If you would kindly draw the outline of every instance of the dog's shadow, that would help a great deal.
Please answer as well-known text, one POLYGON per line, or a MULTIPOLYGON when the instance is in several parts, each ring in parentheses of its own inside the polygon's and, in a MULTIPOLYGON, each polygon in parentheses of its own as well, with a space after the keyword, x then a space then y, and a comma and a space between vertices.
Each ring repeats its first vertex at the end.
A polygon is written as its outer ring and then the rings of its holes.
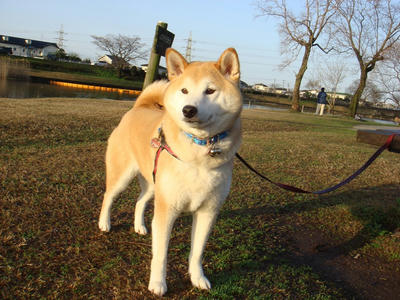
MULTIPOLYGON (((205 251, 205 271, 213 285, 213 289, 221 289, 228 285, 235 285, 245 278, 250 278, 255 274, 266 274, 267 268, 279 268, 283 265, 310 265, 310 253, 298 251, 294 248, 298 247, 292 237, 299 236, 296 221, 291 222, 291 216, 304 213, 311 214, 316 213, 321 209, 339 206, 348 207, 351 215, 364 226, 350 239, 340 242, 330 240, 326 243, 314 245, 314 250, 322 254, 324 258, 331 259, 351 253, 370 243, 381 234, 390 234, 400 228, 400 189, 398 185, 393 184, 334 193, 319 197, 311 196, 300 197, 301 200, 286 201, 283 205, 276 204, 264 205, 248 208, 229 209, 229 203, 225 204, 218 218, 205 251), (280 227, 286 228, 280 233, 272 232, 262 232, 263 228, 247 227, 256 219, 258 224, 264 219, 266 224, 275 223, 273 231, 281 232, 280 227), (257 248, 247 244, 246 238, 257 231, 259 235, 257 248), (223 264, 218 265, 221 257, 227 253, 230 257, 223 264), (234 243, 243 243, 242 247, 232 246, 223 242, 230 240, 234 243), (246 258, 242 260, 244 251, 247 251, 246 258), (271 243, 271 234, 275 241, 271 243), (237 228, 230 228, 232 223, 237 228)), ((170 245, 169 266, 169 281, 176 291, 186 290, 191 287, 190 280, 186 270, 186 261, 190 248, 190 234, 192 219, 190 215, 184 214, 175 223, 170 245), (186 274, 183 281, 182 274, 186 274)), ((133 232, 132 220, 133 212, 124 210, 114 217, 119 220, 112 230, 118 233, 133 232)), ((153 207, 151 203, 146 211, 146 222, 150 231, 153 207)), ((151 240, 149 236, 136 238, 151 247, 151 240)), ((342 281, 340 285, 348 291, 353 289, 342 281)), ((236 197, 233 193, 227 201, 234 202, 236 197)), ((287 198, 294 197, 292 193, 287 193, 287 198)), ((305 239, 306 247, 311 247, 305 239)), ((321 263, 326 263, 322 258, 321 263)), ((314 270, 317 274, 320 270, 314 270)))
POLYGON ((220 218, 229 218, 233 216, 255 216, 277 214, 280 216, 299 213, 317 211, 322 208, 334 207, 340 205, 344 205, 350 208, 351 215, 364 224, 363 229, 356 234, 353 238, 335 247, 342 250, 337 253, 347 253, 359 248, 368 243, 379 235, 396 231, 400 226, 400 186, 393 184, 347 191, 324 196, 318 198, 310 197, 302 202, 298 201, 281 206, 267 206, 222 211, 220 218))
MULTIPOLYGON (((271 251, 270 247, 269 234, 265 233, 263 237, 265 241, 257 241, 264 244, 268 259, 262 259, 263 255, 260 251, 260 247, 253 253, 248 254, 251 260, 229 266, 224 270, 214 271, 214 278, 210 277, 214 285, 224 285, 228 282, 236 282, 235 275, 240 274, 244 277, 251 277, 270 268, 278 268, 282 265, 288 264, 295 267, 302 266, 309 266, 319 275, 326 277, 323 271, 329 271, 328 261, 340 257, 346 256, 351 253, 358 253, 357 250, 373 242, 374 239, 383 234, 392 234, 400 229, 400 186, 392 184, 354 190, 350 190, 321 197, 305 196, 303 201, 295 201, 282 205, 268 205, 256 207, 221 211, 220 217, 222 221, 232 218, 244 219, 250 217, 258 220, 265 218, 266 222, 270 222, 271 218, 276 220, 277 228, 281 225, 289 229, 283 234, 274 236, 283 238, 275 244, 276 248, 286 249, 282 251, 271 251), (344 241, 328 237, 323 237, 319 240, 327 243, 312 245, 312 241, 307 240, 308 236, 303 235, 303 244, 305 249, 298 249, 299 246, 294 239, 301 238, 301 232, 304 228, 299 228, 296 219, 290 216, 301 214, 317 214, 318 210, 338 206, 349 207, 350 217, 362 224, 362 228, 351 238, 344 241), (320 265, 316 267, 315 262, 317 258, 320 265)), ((325 235, 324 231, 314 227, 313 235, 325 235)), ((348 291, 354 290, 345 282, 341 282, 341 287, 348 291)), ((231 249, 238 252, 231 256, 240 256, 239 250, 231 249)))

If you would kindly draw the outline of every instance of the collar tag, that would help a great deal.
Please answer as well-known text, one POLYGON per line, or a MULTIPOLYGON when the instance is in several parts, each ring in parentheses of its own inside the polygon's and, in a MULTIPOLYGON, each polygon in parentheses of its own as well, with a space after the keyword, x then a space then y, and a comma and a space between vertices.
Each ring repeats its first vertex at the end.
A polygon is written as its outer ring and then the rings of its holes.
POLYGON ((219 148, 215 147, 215 145, 212 145, 212 146, 209 151, 208 154, 212 157, 213 157, 222 153, 222 150, 219 148))

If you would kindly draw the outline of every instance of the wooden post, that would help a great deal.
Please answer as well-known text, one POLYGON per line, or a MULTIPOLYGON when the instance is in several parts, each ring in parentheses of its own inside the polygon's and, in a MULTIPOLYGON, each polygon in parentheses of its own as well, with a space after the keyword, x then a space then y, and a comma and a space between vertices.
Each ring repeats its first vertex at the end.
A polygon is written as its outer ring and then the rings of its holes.
POLYGON ((167 30, 168 24, 163 22, 158 22, 156 28, 156 30, 154 38, 151 52, 148 64, 148 66, 143 86, 143 90, 150 84, 154 81, 158 72, 158 68, 160 60, 160 55, 156 53, 156 49, 158 34, 158 28, 161 27, 167 30))

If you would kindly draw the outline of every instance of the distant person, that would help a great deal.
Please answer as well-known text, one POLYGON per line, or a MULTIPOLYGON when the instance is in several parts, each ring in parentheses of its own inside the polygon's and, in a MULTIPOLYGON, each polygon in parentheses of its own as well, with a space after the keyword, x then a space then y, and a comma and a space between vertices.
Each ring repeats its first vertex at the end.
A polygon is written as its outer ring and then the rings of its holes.
POLYGON ((327 95, 324 88, 321 88, 321 90, 318 94, 317 99, 317 105, 315 115, 319 115, 318 114, 322 116, 324 113, 324 108, 327 103, 327 95))

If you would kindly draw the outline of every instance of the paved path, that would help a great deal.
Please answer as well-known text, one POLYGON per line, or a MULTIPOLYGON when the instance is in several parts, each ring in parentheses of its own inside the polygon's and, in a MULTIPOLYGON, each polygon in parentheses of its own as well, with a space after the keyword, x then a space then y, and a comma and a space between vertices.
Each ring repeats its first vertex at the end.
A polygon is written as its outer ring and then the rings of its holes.
POLYGON ((400 126, 391 126, 373 125, 357 125, 352 128, 356 130, 362 129, 371 130, 376 130, 380 129, 385 130, 400 130, 400 126))

